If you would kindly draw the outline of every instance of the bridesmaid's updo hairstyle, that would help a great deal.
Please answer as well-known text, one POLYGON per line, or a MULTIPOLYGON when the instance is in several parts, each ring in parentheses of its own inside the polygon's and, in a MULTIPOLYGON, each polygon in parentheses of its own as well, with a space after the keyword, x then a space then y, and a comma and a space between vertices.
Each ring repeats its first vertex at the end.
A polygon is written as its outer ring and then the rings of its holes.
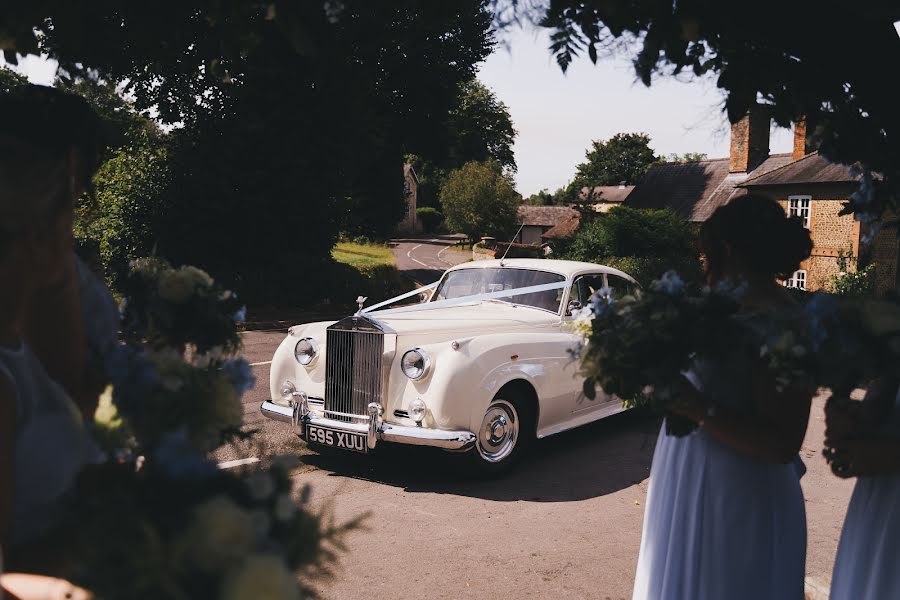
POLYGON ((706 272, 713 279, 719 279, 725 274, 730 253, 739 259, 743 267, 757 274, 776 279, 788 279, 799 267, 801 262, 810 256, 813 246, 809 231, 804 227, 801 219, 787 216, 783 208, 772 199, 762 196, 748 194, 734 199, 727 204, 718 208, 702 226, 700 232, 700 248, 706 259, 706 272))

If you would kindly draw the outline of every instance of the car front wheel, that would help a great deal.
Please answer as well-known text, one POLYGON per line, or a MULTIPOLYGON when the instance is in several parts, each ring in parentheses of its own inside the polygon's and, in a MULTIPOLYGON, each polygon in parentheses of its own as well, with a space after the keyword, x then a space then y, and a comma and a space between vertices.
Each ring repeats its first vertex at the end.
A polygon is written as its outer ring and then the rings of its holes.
POLYGON ((495 398, 487 408, 477 435, 476 444, 471 454, 478 472, 484 475, 494 476, 507 472, 521 456, 531 438, 529 412, 522 403, 514 399, 510 400, 495 398))

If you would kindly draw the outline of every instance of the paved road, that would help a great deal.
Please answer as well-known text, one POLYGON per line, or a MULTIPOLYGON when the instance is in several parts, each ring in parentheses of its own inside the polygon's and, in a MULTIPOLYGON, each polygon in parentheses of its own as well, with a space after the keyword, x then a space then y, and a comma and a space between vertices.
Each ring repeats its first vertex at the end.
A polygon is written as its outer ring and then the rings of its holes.
POLYGON ((471 253, 456 250, 451 247, 458 243, 462 236, 458 235, 449 235, 427 238, 410 238, 393 240, 391 243, 398 269, 414 280, 422 284, 428 284, 437 280, 443 271, 452 266, 471 260, 471 253))
MULTIPOLYGON (((370 512, 366 530, 351 534, 334 580, 317 584, 322 597, 329 600, 366 597, 371 599, 468 598, 630 598, 643 517, 649 469, 659 424, 655 419, 627 413, 536 443, 529 459, 507 479, 485 483, 468 479, 458 456, 420 449, 380 448, 378 455, 318 455, 289 433, 285 424, 265 421, 258 413, 258 403, 268 395, 268 364, 256 364, 257 385, 245 398, 245 422, 259 429, 261 446, 222 449, 218 460, 288 455, 300 457, 294 475, 298 485, 311 484, 315 506, 331 508, 339 521, 370 512)), ((822 397, 816 399, 802 456, 809 469, 803 480, 809 523, 808 582, 826 587, 852 483, 832 478, 819 454, 823 438, 822 397)), ((252 363, 268 362, 285 332, 252 332, 244 334, 246 358, 252 363)))

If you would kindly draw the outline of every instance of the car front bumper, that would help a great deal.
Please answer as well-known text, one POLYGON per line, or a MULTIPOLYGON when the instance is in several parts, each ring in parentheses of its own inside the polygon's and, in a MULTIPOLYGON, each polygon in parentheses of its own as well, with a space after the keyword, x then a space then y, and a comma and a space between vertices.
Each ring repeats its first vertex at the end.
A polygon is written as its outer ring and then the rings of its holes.
POLYGON ((474 447, 476 438, 472 432, 462 430, 456 431, 404 426, 383 422, 381 405, 369 404, 368 422, 351 423, 322 417, 311 412, 305 398, 301 398, 294 402, 292 407, 286 407, 270 401, 262 402, 260 410, 264 417, 291 424, 294 433, 306 440, 306 426, 310 425, 341 432, 365 435, 368 449, 373 450, 380 441, 411 445, 428 446, 459 452, 466 451, 474 447))

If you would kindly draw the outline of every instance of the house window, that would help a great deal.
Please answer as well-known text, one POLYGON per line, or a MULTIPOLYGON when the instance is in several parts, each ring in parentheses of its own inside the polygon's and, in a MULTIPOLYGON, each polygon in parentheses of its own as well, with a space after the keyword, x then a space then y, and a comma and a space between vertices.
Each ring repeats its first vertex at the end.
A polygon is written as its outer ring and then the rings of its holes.
POLYGON ((810 229, 811 201, 811 196, 806 195, 802 196, 789 196, 788 203, 788 215, 791 217, 797 217, 801 218, 805 228, 810 229))
POLYGON ((785 287, 801 289, 802 290, 806 290, 807 270, 798 270, 793 273, 791 277, 784 282, 785 287))

